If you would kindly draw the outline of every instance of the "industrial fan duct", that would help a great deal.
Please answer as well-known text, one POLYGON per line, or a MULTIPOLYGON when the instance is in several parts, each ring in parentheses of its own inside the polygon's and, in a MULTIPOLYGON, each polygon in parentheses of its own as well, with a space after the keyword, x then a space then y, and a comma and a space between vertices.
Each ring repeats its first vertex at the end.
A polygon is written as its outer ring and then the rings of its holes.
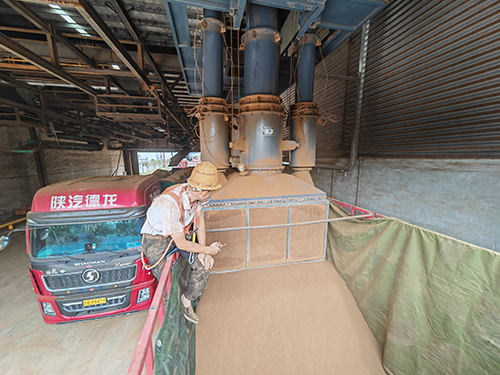
POLYGON ((228 112, 226 103, 222 96, 222 33, 224 29, 220 12, 205 11, 203 43, 204 56, 203 67, 204 83, 204 96, 200 101, 200 141, 203 160, 213 162, 221 172, 229 168, 230 161, 238 170, 221 179, 222 188, 213 193, 211 201, 203 208, 208 230, 207 241, 217 240, 227 243, 224 251, 217 255, 214 271, 229 271, 264 266, 323 259, 325 255, 327 223, 322 223, 294 226, 286 225, 326 219, 328 215, 326 193, 314 187, 308 171, 314 166, 315 156, 316 123, 318 118, 318 108, 312 100, 315 51, 317 40, 313 33, 307 33, 298 43, 297 87, 301 90, 297 94, 297 103, 290 111, 291 140, 283 140, 283 124, 286 114, 278 94, 278 80, 279 50, 281 37, 277 29, 277 9, 248 2, 247 9, 247 30, 241 39, 241 46, 244 50, 244 96, 239 100, 237 120, 229 142, 228 112), (293 175, 282 173, 284 168, 282 158, 285 151, 291 151, 290 164, 295 170, 293 175), (266 228, 271 225, 284 225, 278 228, 266 228))

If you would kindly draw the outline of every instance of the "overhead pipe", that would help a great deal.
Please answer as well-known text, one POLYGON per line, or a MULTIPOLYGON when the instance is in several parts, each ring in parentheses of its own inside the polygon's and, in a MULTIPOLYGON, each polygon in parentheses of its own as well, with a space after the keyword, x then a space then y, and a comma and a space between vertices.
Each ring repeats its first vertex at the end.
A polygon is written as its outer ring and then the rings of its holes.
POLYGON ((222 98, 223 94, 223 42, 222 33, 225 29, 222 12, 215 11, 204 9, 204 20, 202 21, 203 39, 203 95, 206 97, 217 97, 222 98))
POLYGON ((289 119, 290 125, 290 139, 294 141, 298 144, 298 148, 290 152, 290 165, 294 170, 293 175, 309 184, 314 185, 309 172, 315 165, 316 149, 316 125, 319 118, 319 110, 317 105, 313 101, 314 76, 315 64, 316 48, 320 43, 313 30, 309 29, 304 36, 300 38, 297 44, 296 104, 291 106, 289 119))
POLYGON ((359 134, 361 111, 365 77, 367 52, 368 43, 369 27, 370 20, 363 26, 362 30, 360 52, 358 74, 359 80, 357 84, 357 89, 355 111, 355 119, 353 136, 351 144, 350 160, 348 165, 336 165, 320 164, 316 165, 316 168, 336 170, 347 172, 353 169, 357 158, 359 138, 359 134))
POLYGON ((296 102, 313 102, 314 75, 316 54, 316 48, 319 44, 319 39, 317 38, 313 29, 309 29, 304 36, 299 39, 297 47, 297 64, 296 91, 296 102))
POLYGON ((281 40, 281 36, 277 29, 277 9, 255 4, 249 2, 247 10, 247 20, 248 30, 242 37, 242 43, 240 48, 244 49, 244 97, 239 100, 239 108, 240 130, 239 139, 230 143, 233 149, 240 151, 239 163, 237 166, 241 174, 251 173, 276 173, 282 171, 282 151, 289 150, 283 142, 283 124, 284 111, 278 91, 279 44, 281 40))
POLYGON ((200 100, 199 109, 196 115, 199 121, 200 129, 200 142, 201 160, 213 163, 221 173, 229 167, 229 131, 227 123, 228 119, 228 114, 227 103, 223 96, 223 40, 222 33, 226 31, 223 19, 223 13, 206 9, 204 11, 204 19, 201 24, 203 32, 203 96, 200 100))
POLYGON ((242 39, 244 50, 244 95, 265 94, 274 95, 278 95, 279 43, 282 37, 277 30, 277 9, 259 5, 249 2, 247 10, 248 31, 243 35, 242 39))

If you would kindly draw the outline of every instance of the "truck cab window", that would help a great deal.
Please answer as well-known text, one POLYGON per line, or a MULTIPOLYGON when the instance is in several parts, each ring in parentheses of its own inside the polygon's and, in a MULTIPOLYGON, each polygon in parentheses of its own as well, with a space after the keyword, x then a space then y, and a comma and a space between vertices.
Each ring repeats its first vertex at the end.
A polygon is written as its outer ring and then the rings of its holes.
POLYGON ((111 221, 99 223, 76 224, 66 225, 56 225, 41 229, 35 229, 31 231, 31 256, 41 259, 69 255, 76 255, 103 252, 112 251, 118 251, 139 248, 141 241, 140 230, 144 222, 144 218, 136 218, 138 219, 127 220, 111 221))

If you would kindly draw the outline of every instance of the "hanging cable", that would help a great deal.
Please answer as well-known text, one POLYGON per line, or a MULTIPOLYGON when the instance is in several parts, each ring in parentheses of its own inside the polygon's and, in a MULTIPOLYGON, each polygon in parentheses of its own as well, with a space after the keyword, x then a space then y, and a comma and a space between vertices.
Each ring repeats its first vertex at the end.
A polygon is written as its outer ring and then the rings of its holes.
POLYGON ((116 169, 111 175, 112 176, 118 175, 117 174, 120 164, 121 158, 123 150, 120 150, 118 161, 118 163, 116 169))

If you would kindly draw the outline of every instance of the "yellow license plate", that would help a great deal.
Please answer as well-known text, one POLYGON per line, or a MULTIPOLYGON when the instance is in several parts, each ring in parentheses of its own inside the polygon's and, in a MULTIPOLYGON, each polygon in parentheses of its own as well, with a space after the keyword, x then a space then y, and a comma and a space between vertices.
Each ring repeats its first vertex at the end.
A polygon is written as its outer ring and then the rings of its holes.
POLYGON ((104 297, 100 298, 86 300, 83 300, 83 305, 84 307, 94 305, 106 304, 107 302, 106 298, 104 297))

